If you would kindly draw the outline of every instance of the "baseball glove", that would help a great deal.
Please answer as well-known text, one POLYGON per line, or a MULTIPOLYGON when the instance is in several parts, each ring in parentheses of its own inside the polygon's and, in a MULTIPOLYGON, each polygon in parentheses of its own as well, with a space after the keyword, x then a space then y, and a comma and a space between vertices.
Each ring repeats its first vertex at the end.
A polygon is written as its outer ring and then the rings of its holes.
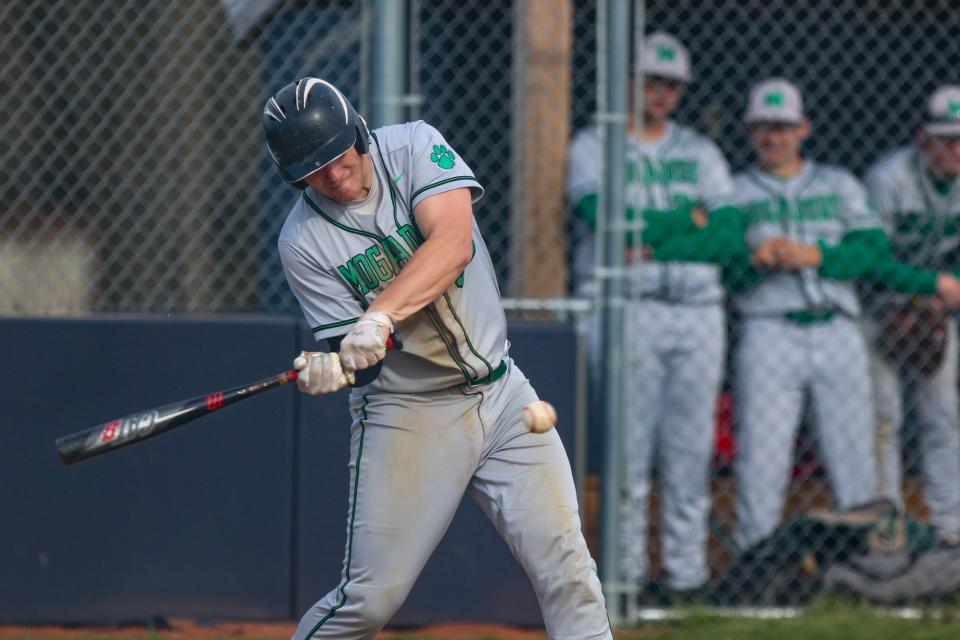
POLYGON ((903 305, 892 310, 883 321, 880 346, 887 358, 899 365, 916 371, 925 376, 929 376, 938 370, 943 361, 947 345, 946 312, 940 301, 932 297, 915 297, 903 305))

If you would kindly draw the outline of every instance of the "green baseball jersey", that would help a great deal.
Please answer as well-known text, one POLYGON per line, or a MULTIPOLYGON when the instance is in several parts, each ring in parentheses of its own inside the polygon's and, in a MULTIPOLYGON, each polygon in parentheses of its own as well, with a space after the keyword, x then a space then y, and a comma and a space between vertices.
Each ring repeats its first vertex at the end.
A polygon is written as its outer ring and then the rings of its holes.
MULTIPOLYGON (((664 135, 654 143, 641 143, 632 137, 627 140, 626 157, 626 205, 637 211, 645 209, 675 210, 677 215, 689 216, 692 206, 713 210, 731 203, 732 185, 728 163, 712 141, 689 128, 670 122, 664 135)), ((720 301, 723 296, 718 266, 704 263, 650 261, 630 265, 627 287, 631 294, 697 304, 720 301)), ((600 185, 599 170, 601 155, 599 128, 590 127, 575 135, 569 151, 566 189, 568 200, 574 206, 587 196, 598 192, 600 185)), ((592 295, 596 291, 593 276, 595 242, 589 229, 579 228, 577 234, 575 265, 579 295, 592 295)), ((642 221, 637 217, 635 233, 642 238, 642 221)))
MULTIPOLYGON (((345 205, 329 199, 308 187, 291 209, 279 236, 279 248, 285 275, 317 340, 345 334, 373 299, 389 285, 423 241, 414 217, 414 208, 428 197, 459 188, 470 188, 474 202, 484 193, 470 168, 434 128, 421 121, 380 128, 371 133, 369 151, 374 167, 374 184, 366 201, 345 205)), ((403 342, 403 350, 388 353, 379 376, 370 386, 371 390, 404 393, 438 390, 465 383, 490 381, 507 354, 506 323, 493 265, 475 220, 472 225, 474 256, 462 275, 440 298, 394 327, 403 342)))
MULTIPOLYGON (((879 220, 868 204, 865 190, 858 180, 846 170, 807 161, 798 175, 785 179, 755 169, 734 176, 736 200, 744 219, 747 247, 752 252, 767 240, 777 237, 786 237, 805 244, 838 245, 849 232, 879 228, 879 220)), ((781 315, 787 312, 823 309, 838 309, 851 316, 857 316, 861 310, 854 282, 825 278, 816 267, 798 271, 771 271, 754 287, 736 297, 737 306, 747 315, 781 315)))

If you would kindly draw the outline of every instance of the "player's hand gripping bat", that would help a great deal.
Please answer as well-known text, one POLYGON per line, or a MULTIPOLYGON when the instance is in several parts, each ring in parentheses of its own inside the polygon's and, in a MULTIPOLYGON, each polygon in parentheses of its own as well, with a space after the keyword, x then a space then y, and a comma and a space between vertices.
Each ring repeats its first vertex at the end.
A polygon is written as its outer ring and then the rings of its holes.
MULTIPOLYGON (((288 370, 267 379, 189 399, 160 406, 125 416, 60 438, 54 442, 63 465, 70 465, 138 442, 176 428, 228 405, 296 380, 299 372, 295 370, 288 370)), ((397 336, 390 335, 387 342, 387 350, 402 348, 397 336)))

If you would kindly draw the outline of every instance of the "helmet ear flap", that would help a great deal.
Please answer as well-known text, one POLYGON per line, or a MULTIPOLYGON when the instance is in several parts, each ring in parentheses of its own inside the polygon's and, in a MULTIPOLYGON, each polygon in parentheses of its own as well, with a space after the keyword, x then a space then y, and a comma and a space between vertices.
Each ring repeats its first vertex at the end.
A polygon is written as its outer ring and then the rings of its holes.
POLYGON ((368 151, 368 144, 369 132, 365 122, 361 116, 356 116, 359 123, 356 127, 356 138, 354 147, 359 154, 364 156, 368 151))

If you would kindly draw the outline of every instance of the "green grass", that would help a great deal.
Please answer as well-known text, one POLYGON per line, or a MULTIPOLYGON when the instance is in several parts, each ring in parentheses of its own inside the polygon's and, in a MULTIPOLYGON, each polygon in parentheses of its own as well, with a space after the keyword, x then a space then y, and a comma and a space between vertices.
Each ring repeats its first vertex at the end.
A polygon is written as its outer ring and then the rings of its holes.
POLYGON ((909 620, 894 617, 864 606, 827 601, 815 605, 803 614, 795 618, 776 620, 724 617, 695 612, 680 622, 651 626, 652 634, 644 637, 660 640, 804 640, 960 640, 960 621, 956 614, 909 620))

